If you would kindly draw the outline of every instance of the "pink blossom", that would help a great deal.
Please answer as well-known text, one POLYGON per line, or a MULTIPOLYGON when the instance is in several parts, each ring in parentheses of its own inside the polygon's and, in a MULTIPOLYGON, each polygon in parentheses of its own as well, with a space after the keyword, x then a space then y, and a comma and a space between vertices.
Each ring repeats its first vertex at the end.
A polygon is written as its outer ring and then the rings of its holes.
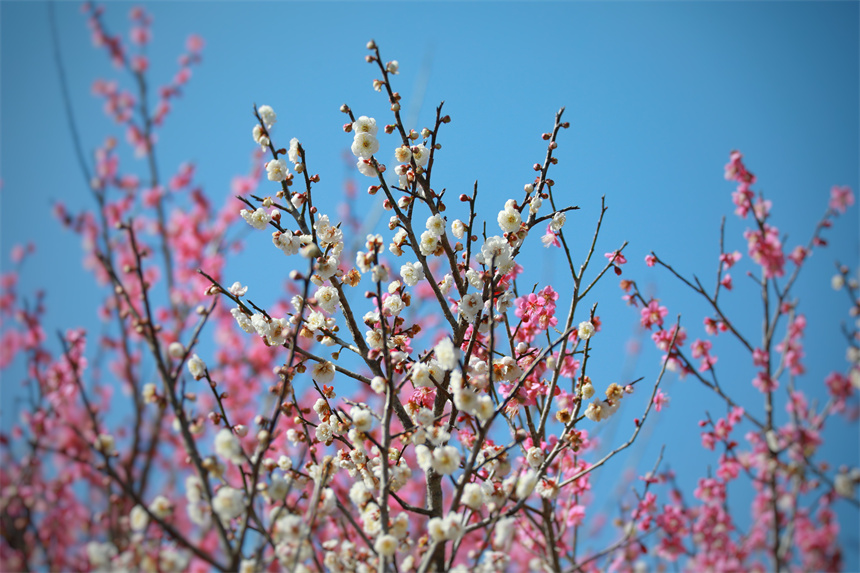
POLYGON ((653 399, 653 403, 656 411, 660 412, 664 406, 668 405, 670 400, 668 396, 664 394, 662 390, 658 389, 653 399))
POLYGON ((760 392, 765 393, 772 392, 779 387, 778 381, 769 376, 766 371, 759 371, 755 378, 753 379, 752 383, 760 392))
POLYGON ((748 242, 749 255, 755 262, 763 267, 766 278, 772 278, 784 275, 784 270, 785 258, 779 238, 777 229, 764 223, 763 226, 764 231, 756 230, 748 230, 743 233, 748 242))
MULTIPOLYGON (((677 327, 673 326, 670 330, 660 330, 652 334, 652 339, 659 350, 668 351, 677 327)), ((686 339, 686 332, 682 327, 675 337, 673 349, 682 347, 686 339)))
POLYGON ((737 251, 732 252, 734 253, 724 253, 720 255, 720 261, 723 265, 722 269, 726 270, 730 268, 735 264, 742 258, 742 254, 737 251))
POLYGON ((850 188, 846 186, 833 186, 831 189, 831 196, 829 204, 830 209, 840 214, 845 213, 848 207, 852 206, 854 204, 855 200, 854 194, 850 188))
POLYGON ((194 53, 201 52, 205 44, 205 43, 202 37, 195 34, 191 34, 188 38, 186 42, 186 48, 189 52, 194 53))
POLYGON ((647 306, 641 309, 640 314, 641 315, 640 322, 643 328, 651 329, 652 326, 656 325, 659 327, 663 327, 663 319, 668 313, 668 309, 663 306, 659 306, 659 302, 655 299, 652 299, 647 306))
POLYGON ((805 259, 809 255, 809 251, 805 247, 798 245, 788 256, 789 260, 790 260, 796 265, 800 266, 805 259))

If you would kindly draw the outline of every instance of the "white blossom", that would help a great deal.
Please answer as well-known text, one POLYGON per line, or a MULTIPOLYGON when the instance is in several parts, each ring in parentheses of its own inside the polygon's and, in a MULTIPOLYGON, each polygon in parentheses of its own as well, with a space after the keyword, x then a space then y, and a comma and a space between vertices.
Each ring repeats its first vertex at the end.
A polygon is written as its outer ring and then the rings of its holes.
POLYGON ((157 386, 153 383, 148 383, 143 386, 142 392, 142 397, 145 403, 153 403, 157 401, 157 386))
POLYGON ((463 239, 465 232, 465 226, 463 222, 459 219, 455 219, 451 225, 452 234, 458 239, 463 239))
POLYGON ((445 228, 445 222, 440 214, 435 214, 428 218, 426 222, 426 229, 430 232, 436 237, 440 237, 444 234, 445 228))
POLYGON ((500 273, 505 274, 513 268, 514 264, 511 247, 504 238, 498 236, 494 236, 488 238, 482 247, 480 253, 476 255, 476 260, 480 263, 489 266, 493 264, 500 273))
POLYGON ((422 255, 427 256, 433 255, 437 249, 439 244, 438 236, 433 234, 434 233, 428 230, 423 232, 420 238, 419 248, 422 255))
POLYGON ((316 299, 319 306, 326 312, 330 314, 336 312, 339 302, 339 295, 336 289, 330 286, 323 286, 318 288, 314 296, 316 299))
POLYGON ((415 447, 416 461, 421 469, 426 472, 433 466, 433 454, 427 446, 420 444, 415 447))
POLYGON ((537 483, 537 473, 531 469, 521 474, 516 484, 516 496, 521 499, 528 497, 533 491, 537 483))
POLYGON ((383 342, 382 333, 381 329, 375 329, 366 331, 365 339, 369 347, 377 349, 382 347, 383 342))
POLYGON ((493 544, 497 547, 504 547, 511 541, 516 531, 515 523, 517 518, 511 516, 497 520, 494 532, 493 544))
POLYGON ((477 483, 469 483, 464 486, 462 498, 462 503, 473 510, 480 510, 484 502, 484 494, 481 485, 477 483))
POLYGON ((441 368, 447 371, 453 370, 458 366, 458 361, 457 363, 459 351, 455 348, 451 338, 445 337, 437 343, 434 349, 434 353, 436 360, 441 368))
POLYGON ((556 233, 558 233, 564 225, 566 221, 566 216, 564 212, 556 212, 553 216, 550 225, 551 230, 556 233))
POLYGON ((384 300, 383 304, 383 308, 389 315, 395 316, 399 314, 406 306, 402 299, 399 295, 395 294, 394 295, 390 295, 384 300))
POLYGON ((447 529, 445 525, 445 521, 439 517, 434 517, 429 520, 427 524, 428 532, 433 541, 440 542, 447 539, 447 529))
POLYGON ((406 263, 400 267, 400 274, 405 284, 410 287, 417 286, 418 282, 424 279, 424 271, 422 265, 417 262, 413 263, 406 263))
POLYGON ((436 448, 433 452, 433 460, 432 465, 435 471, 442 475, 451 475, 459 466, 461 457, 458 449, 453 446, 442 446, 436 448))
POLYGON ((221 459, 237 464, 241 464, 244 460, 242 453, 242 447, 236 435, 229 428, 223 428, 216 434, 215 441, 215 452, 221 459))
POLYGON ((256 229, 261 230, 265 229, 271 220, 270 215, 261 207, 252 212, 245 209, 240 210, 241 217, 250 225, 256 229))
POLYGON ((590 399, 594 395, 595 391, 593 386, 589 381, 582 386, 582 395, 584 399, 590 399))
POLYGON ((176 359, 180 359, 184 356, 185 352, 185 347, 179 341, 175 341, 170 343, 168 347, 168 355, 172 358, 176 359))
POLYGON ((411 378, 414 387, 432 387, 433 385, 430 375, 430 369, 428 365, 421 363, 417 363, 413 366, 411 378))
POLYGON ((454 391, 454 402, 456 407, 461 411, 468 413, 472 413, 476 407, 478 402, 478 397, 476 393, 467 388, 461 388, 461 389, 454 391))
POLYGON ((248 287, 242 285, 239 281, 235 281, 232 285, 229 290, 231 294, 237 297, 241 297, 245 295, 248 291, 248 287))
POLYGON ((290 334, 289 323, 286 318, 278 318, 271 321, 269 331, 266 337, 267 343, 271 346, 280 346, 286 343, 287 339, 290 334))
POLYGON ((609 415, 608 409, 606 407, 600 400, 595 400, 589 405, 584 414, 590 421, 597 422, 607 419, 609 415))
POLYGON ((506 209, 499 212, 497 219, 499 225, 502 231, 506 233, 514 232, 519 230, 522 221, 520 213, 514 209, 506 209))
POLYGON ((395 553, 398 545, 398 541, 392 534, 385 534, 378 537, 374 544, 374 548, 378 554, 384 557, 392 557, 395 553))
POLYGON ((312 311, 309 315, 306 321, 306 327, 313 332, 316 332, 324 328, 326 328, 327 324, 326 317, 320 312, 316 311, 312 311))
POLYGON ((287 178, 288 168, 286 161, 282 158, 270 160, 266 165, 267 175, 268 180, 278 182, 283 181, 287 178))
POLYGON ((579 324, 577 333, 579 338, 583 340, 589 339, 595 332, 595 328, 593 324, 589 321, 584 321, 579 324))
POLYGON ((269 138, 265 135, 262 127, 258 124, 254 126, 252 132, 252 136, 255 143, 259 144, 264 151, 268 146, 269 146, 270 142, 269 138))
POLYGON ((149 506, 149 509, 151 513, 160 519, 164 519, 170 516, 173 510, 172 504, 168 498, 163 495, 158 495, 153 500, 149 506))
POLYGON ((479 397, 477 406, 475 408, 475 415, 482 421, 487 421, 492 417, 495 411, 495 407, 490 396, 484 395, 479 397))
POLYGON ((425 147, 427 146, 420 144, 411 148, 413 158, 417 166, 421 167, 425 167, 429 160, 430 150, 425 147))
POLYGON ((267 129, 271 129, 272 126, 276 123, 277 119, 276 114, 271 106, 263 105, 258 108, 258 113, 263 122, 266 126, 267 129))
POLYGON ((327 423, 320 423, 316 428, 315 434, 317 439, 321 442, 327 444, 333 439, 333 431, 331 425, 327 423))
POLYGON ((351 149, 355 156, 364 159, 369 159, 379 150, 379 143, 375 136, 367 132, 356 133, 351 149))
POLYGON ((379 172, 373 164, 372 162, 367 159, 359 157, 357 161, 356 166, 359 172, 360 173, 365 176, 375 178, 379 176, 379 172))
POLYGON ((349 497, 353 504, 359 507, 362 507, 366 504, 373 498, 373 494, 363 481, 356 481, 351 487, 349 493, 349 497))
POLYGON ((244 492, 227 486, 224 486, 219 489, 212 501, 212 509, 218 516, 222 522, 227 522, 234 518, 238 517, 244 510, 244 492))
POLYGON ((560 491, 557 480, 553 478, 546 477, 540 480, 539 480, 536 486, 536 491, 540 497, 551 500, 556 499, 560 491))
POLYGON ((395 160, 402 164, 409 163, 411 159, 412 155, 411 149, 407 146, 404 145, 399 147, 395 151, 395 160))
POLYGON ((374 265, 371 269, 371 281, 378 283, 387 282, 389 278, 388 268, 383 265, 374 265))
POLYGON ((366 133, 373 136, 377 135, 378 129, 375 119, 366 116, 362 116, 353 122, 352 127, 355 134, 366 133))
POLYGON ((371 429, 373 422, 373 417, 370 411, 364 408, 353 407, 351 410, 350 415, 353 421, 354 426, 357 431, 366 432, 371 429))
POLYGON ((506 292, 496 299, 496 311, 502 314, 505 313, 508 309, 512 307, 515 301, 514 294, 510 292, 506 292))
POLYGON ((447 295, 450 291, 454 284, 454 280, 452 275, 448 272, 438 284, 439 289, 442 295, 447 295))
POLYGON ((384 378, 380 376, 375 376, 371 381, 371 388, 375 393, 379 394, 383 394, 385 391, 387 386, 384 378))
POLYGON ((291 138, 288 154, 289 161, 295 164, 301 163, 301 157, 299 151, 299 140, 296 138, 291 138))
POLYGON ((297 254, 302 247, 312 242, 312 237, 309 235, 294 235, 288 231, 284 233, 277 231, 273 233, 272 238, 273 244, 280 249, 287 255, 292 255, 297 254))
POLYGON ((458 313, 468 322, 473 322, 479 312, 483 307, 483 302, 480 296, 474 292, 463 296, 458 305, 458 313))
POLYGON ((136 505, 132 509, 129 515, 129 524, 132 530, 136 532, 143 532, 146 528, 149 522, 149 516, 144 508, 140 505, 136 505))
POLYGON ((333 380, 335 372, 335 367, 333 363, 329 361, 325 361, 316 364, 312 370, 312 376, 314 380, 321 384, 328 384, 333 380))
POLYGON ((469 268, 466 272, 466 278, 470 285, 475 288, 479 290, 483 288, 484 279, 484 275, 474 269, 469 268))
POLYGON ((187 367, 191 375, 197 380, 199 380, 205 376, 206 366, 204 362, 197 354, 193 354, 189 359, 187 363, 187 367))
POLYGON ((459 513, 449 513, 445 518, 446 537, 450 540, 457 540, 462 536, 464 531, 463 522, 463 515, 459 513))
POLYGON ((87 556, 91 565, 98 569, 110 569, 110 565, 111 559, 117 555, 117 550, 114 544, 110 542, 103 542, 89 541, 86 546, 87 556))
POLYGON ((531 468, 538 469, 541 465, 545 459, 545 455, 542 449, 538 447, 532 447, 527 451, 526 456, 526 460, 531 468))

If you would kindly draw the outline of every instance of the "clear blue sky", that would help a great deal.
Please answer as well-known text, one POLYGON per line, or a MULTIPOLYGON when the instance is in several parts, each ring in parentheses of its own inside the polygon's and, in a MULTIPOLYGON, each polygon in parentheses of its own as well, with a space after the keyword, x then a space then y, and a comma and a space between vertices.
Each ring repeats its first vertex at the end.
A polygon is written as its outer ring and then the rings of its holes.
MULTIPOLYGON (((489 227, 506 198, 516 196, 533 176, 530 166, 544 156, 540 134, 551 127, 554 112, 563 105, 572 128, 562 134, 552 177, 564 201, 584 208, 567 219, 578 245, 590 238, 601 194, 610 206, 599 253, 629 239, 627 275, 653 287, 673 315, 681 311, 692 338, 700 336, 704 308, 666 275, 645 268, 641 258, 652 249, 679 268, 708 280, 714 277, 720 216, 727 213, 727 249, 747 252, 740 235, 746 226, 731 215, 730 185, 721 175, 731 149, 740 149, 774 207, 774 222, 788 238, 787 245, 805 243, 835 183, 858 189, 860 70, 857 2, 548 3, 373 3, 177 2, 146 5, 155 20, 150 75, 156 85, 170 80, 188 32, 205 38, 204 58, 160 134, 158 160, 165 176, 187 159, 198 163, 196 179, 213 198, 226 197, 231 176, 248 171, 252 103, 272 105, 278 113, 277 141, 298 137, 308 151, 310 168, 324 177, 319 191, 336 203, 344 179, 341 155, 352 140, 339 129, 345 118, 337 109, 345 101, 359 114, 386 118, 385 100, 370 88, 375 69, 363 62, 365 41, 375 37, 386 59, 398 59, 402 69, 396 85, 408 105, 427 79, 416 129, 429 123, 440 100, 454 120, 445 129, 434 179, 452 194, 468 191, 477 178, 489 227)), ((2 268, 7 269, 12 244, 34 240, 40 249, 25 271, 22 291, 47 288, 51 329, 83 324, 97 331, 93 308, 98 298, 80 267, 78 243, 60 229, 48 213, 57 198, 74 207, 92 205, 73 156, 52 56, 46 3, 4 2, 0 4, 0 244, 2 268)), ((847 318, 845 298, 828 289, 835 259, 858 265, 858 210, 856 205, 828 234, 832 246, 812 257, 796 291, 808 320, 806 390, 819 397, 826 373, 846 366, 838 325, 847 318)), ((109 134, 124 138, 89 94, 93 79, 116 76, 104 53, 93 48, 78 4, 64 3, 55 6, 70 90, 85 149, 92 150, 109 134)), ((671 407, 659 415, 641 464, 651 464, 661 443, 669 442, 666 456, 683 479, 701 475, 717 460, 688 455, 700 451, 697 422, 704 410, 723 411, 692 382, 670 383, 671 407)), ((620 353, 639 316, 623 307, 614 278, 598 296, 606 327, 605 341, 597 347, 594 373, 609 382, 621 376, 620 353)), ((281 285, 280 267, 253 281, 252 270, 282 259, 261 241, 261 259, 230 267, 237 277, 274 297, 281 285)), ((715 347, 723 380, 737 378, 737 395, 742 398, 753 374, 750 364, 720 338, 715 347)), ((725 300, 750 334, 758 330, 757 298, 738 270, 735 291, 725 300)), ((828 451, 836 462, 858 466, 858 427, 838 426, 828 451)), ((859 567, 856 514, 842 512, 849 569, 859 567)), ((535 281, 561 280, 550 254, 534 249, 535 281)), ((108 4, 106 22, 114 33, 127 30, 129 4, 108 4)), ((657 373, 657 354, 646 352, 635 373, 651 377, 657 373)), ((10 376, 3 376, 3 426, 9 422, 10 376)), ((128 162, 125 167, 143 176, 143 165, 128 162)), ((608 482, 620 466, 600 474, 608 482)))

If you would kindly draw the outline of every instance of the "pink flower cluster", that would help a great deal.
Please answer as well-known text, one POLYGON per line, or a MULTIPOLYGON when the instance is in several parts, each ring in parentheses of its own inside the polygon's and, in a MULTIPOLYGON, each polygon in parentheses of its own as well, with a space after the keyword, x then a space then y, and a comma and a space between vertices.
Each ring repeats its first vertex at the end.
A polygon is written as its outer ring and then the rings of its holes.
POLYGON ((522 320, 516 330, 517 339, 526 342, 530 342, 540 333, 556 325, 558 321, 555 315, 556 311, 556 303, 559 295, 549 284, 537 293, 533 293, 517 298, 515 302, 516 306, 515 315, 522 320))

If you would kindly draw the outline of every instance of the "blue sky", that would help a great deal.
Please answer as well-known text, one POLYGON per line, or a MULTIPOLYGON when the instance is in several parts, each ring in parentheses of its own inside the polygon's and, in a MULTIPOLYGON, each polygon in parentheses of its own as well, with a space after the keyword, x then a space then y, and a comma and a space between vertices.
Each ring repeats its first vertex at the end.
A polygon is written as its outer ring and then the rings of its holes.
MULTIPOLYGON (((186 159, 198 163, 196 179, 212 197, 226 197, 231 176, 248 171, 252 103, 272 105, 280 116, 275 135, 282 144, 297 136, 309 154, 310 170, 321 173, 323 200, 337 202, 343 181, 342 153, 351 143, 338 108, 346 101, 357 114, 387 118, 385 100, 370 88, 376 71, 363 61, 367 39, 376 38, 385 59, 398 59, 401 69, 396 86, 420 127, 430 123, 434 108, 442 99, 453 120, 444 130, 434 178, 452 194, 469 191, 477 179, 489 228, 506 198, 518 196, 545 151, 540 135, 551 127, 554 113, 563 105, 572 128, 562 134, 552 177, 562 201, 583 207, 569 217, 567 229, 578 246, 590 237, 602 194, 609 207, 599 248, 601 254, 629 239, 627 276, 650 286, 674 314, 681 312, 693 338, 700 336, 704 307, 666 274, 645 267, 641 260, 651 249, 687 273, 714 280, 721 214, 727 214, 727 249, 747 253, 741 234, 747 225, 731 215, 731 185, 721 177, 730 150, 739 148, 773 206, 773 220, 791 244, 806 243, 835 183, 858 189, 860 73, 857 2, 721 2, 373 3, 177 2, 146 5, 155 20, 150 75, 156 85, 170 80, 188 33, 199 33, 205 40, 204 59, 162 130, 157 153, 162 172, 169 175, 186 159)), ((17 242, 35 241, 39 249, 22 276, 23 291, 47 288, 51 330, 81 323, 96 331, 94 306, 99 297, 79 265, 79 247, 49 216, 51 201, 59 199, 74 207, 92 205, 73 156, 52 56, 46 3, 4 2, 0 6, 0 177, 0 266, 9 268, 8 250, 17 242)), ((828 288, 835 260, 858 265, 858 210, 856 206, 827 233, 831 246, 814 254, 795 291, 808 318, 806 389, 819 396, 825 374, 846 366, 838 325, 847 319, 846 299, 828 288)), ((117 76, 103 53, 93 48, 78 4, 64 3, 55 6, 70 90, 85 149, 92 150, 109 134, 124 138, 89 94, 93 79, 117 76)), ((659 415, 642 459, 649 466, 663 442, 669 442, 666 456, 682 478, 701 475, 716 459, 686 455, 699 450, 697 421, 705 409, 720 413, 720 405, 690 382, 670 382, 671 407, 659 415)), ((624 308, 614 278, 596 295, 606 326, 606 341, 596 347, 597 371, 609 382, 622 376, 621 347, 634 332, 639 313, 624 308)), ((276 297, 284 277, 265 238, 257 243, 260 255, 234 263, 230 270, 264 297, 276 297), (263 267, 266 278, 250 278, 263 267)), ((727 303, 747 332, 756 332, 761 319, 754 290, 739 270, 727 303)), ((723 379, 737 379, 737 396, 759 400, 748 388, 753 369, 722 337, 715 346, 723 379)), ((828 453, 838 462, 858 466, 858 428, 837 425, 828 453)), ((537 247, 528 252, 536 281, 551 281, 563 290, 563 275, 553 269, 562 259, 537 247)), ((105 22, 114 33, 127 31, 129 4, 108 4, 105 22)), ((844 512, 848 563, 858 568, 856 515, 844 512)), ((658 356, 649 350, 637 362, 635 375, 656 376, 658 356)), ((3 377, 3 426, 9 422, 9 375, 3 377)), ((143 176, 143 165, 127 159, 125 167, 143 176)))

